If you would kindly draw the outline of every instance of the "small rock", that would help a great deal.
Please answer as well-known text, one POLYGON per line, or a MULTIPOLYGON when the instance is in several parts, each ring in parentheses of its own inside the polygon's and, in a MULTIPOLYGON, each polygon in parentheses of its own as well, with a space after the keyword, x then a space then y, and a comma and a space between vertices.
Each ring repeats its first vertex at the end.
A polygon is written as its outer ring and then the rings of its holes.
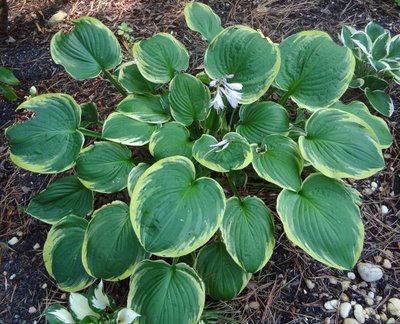
POLYGON ((356 305, 356 301, 351 301, 351 305, 354 306, 356 305))
POLYGON ((374 181, 372 181, 371 184, 371 188, 375 188, 375 190, 378 186, 378 184, 374 181))
POLYGON ((348 271, 347 276, 350 280, 352 280, 356 279, 356 277, 354 273, 355 272, 349 272, 348 271))
POLYGON ((386 322, 386 324, 395 324, 396 322, 394 318, 389 318, 386 322))
POLYGON ((46 289, 47 287, 47 283, 44 283, 41 287, 42 289, 46 289))
POLYGON ((381 211, 383 215, 387 214, 389 211, 388 207, 384 205, 381 206, 381 211))
POLYGON ((343 324, 358 324, 360 323, 356 320, 352 318, 346 318, 345 320, 344 318, 343 324))
POLYGON ((383 321, 387 321, 387 315, 383 312, 382 312, 378 315, 380 315, 380 319, 383 321))
POLYGON ((18 238, 14 236, 14 237, 11 238, 8 242, 9 245, 12 246, 16 244, 16 242, 17 244, 19 240, 18 238))
POLYGON ((341 303, 339 307, 339 313, 342 318, 347 318, 349 315, 352 308, 351 304, 348 302, 343 302, 345 303, 341 303))
POLYGON ((59 297, 62 299, 66 299, 66 293, 64 293, 59 297))
POLYGON ((375 317, 375 319, 379 321, 381 318, 379 314, 377 314, 373 317, 375 317))
POLYGON ((376 297, 375 296, 374 292, 370 291, 369 293, 368 291, 368 297, 372 298, 376 297))
POLYGON ((376 296, 377 303, 378 302, 379 302, 384 298, 381 296, 376 296))
POLYGON ((29 307, 28 311, 31 315, 32 314, 37 312, 37 309, 35 307, 31 306, 32 307, 29 307))
POLYGON ((376 263, 381 263, 383 259, 382 256, 378 255, 379 256, 375 256, 374 259, 376 263))
POLYGON ((354 316, 357 321, 362 324, 365 322, 365 316, 363 311, 363 307, 359 304, 356 304, 354 307, 354 316))
POLYGON ((381 268, 380 267, 373 264, 367 263, 358 263, 357 268, 359 275, 360 273, 361 278, 367 282, 372 282, 380 280, 383 276, 383 272, 381 268))
POLYGON ((387 269, 391 269, 392 267, 391 263, 388 259, 384 259, 383 263, 382 264, 383 267, 387 269))
POLYGON ((260 306, 259 302, 255 301, 251 301, 249 304, 250 308, 255 309, 259 309, 260 307, 260 306))
POLYGON ((368 283, 367 283, 364 281, 362 281, 359 285, 360 288, 367 288, 368 287, 368 283))
POLYGON ((21 186, 21 190, 22 190, 24 194, 25 192, 25 194, 31 191, 31 188, 30 188, 26 186, 21 186))
POLYGON ((11 280, 13 280, 16 276, 16 274, 12 274, 9 278, 11 280))
POLYGON ((341 281, 342 289, 343 291, 344 289, 344 291, 348 289, 350 286, 351 282, 346 280, 342 282, 341 281))
POLYGON ((18 231, 16 234, 18 235, 16 236, 22 237, 23 236, 23 232, 22 231, 18 231))
POLYGON ((40 248, 40 244, 38 243, 36 243, 33 247, 34 250, 36 250, 40 248))
POLYGON ((312 280, 305 278, 307 279, 304 279, 306 285, 309 290, 310 290, 314 289, 315 285, 315 283, 311 281, 312 280))
POLYGON ((372 315, 374 315, 376 313, 374 309, 370 307, 368 307, 364 309, 364 313, 369 316, 372 315))
POLYGON ((331 311, 337 309, 338 305, 338 300, 336 299, 335 299, 325 302, 324 307, 326 310, 331 311))
POLYGON ((349 296, 348 295, 343 293, 341 296, 341 301, 345 302, 349 302, 350 300, 349 296))
POLYGON ((329 280, 330 284, 335 285, 338 283, 337 279, 333 278, 329 278, 329 280))
POLYGON ((387 308, 389 313, 393 316, 400 317, 400 299, 398 298, 390 298, 388 302, 387 308))
POLYGON ((17 41, 11 36, 9 36, 7 40, 5 42, 9 44, 15 43, 17 41))
POLYGON ((371 298, 367 296, 364 298, 366 304, 369 306, 372 306, 374 304, 374 300, 371 298))
POLYGON ((49 27, 51 27, 61 22, 66 18, 68 14, 65 12, 61 10, 60 10, 49 19, 48 23, 47 23, 49 27))
POLYGON ((389 153, 385 153, 384 156, 386 159, 390 159, 391 158, 391 154, 389 153))
POLYGON ((395 257, 393 256, 393 252, 389 250, 384 250, 383 253, 384 253, 386 257, 391 258, 395 257))

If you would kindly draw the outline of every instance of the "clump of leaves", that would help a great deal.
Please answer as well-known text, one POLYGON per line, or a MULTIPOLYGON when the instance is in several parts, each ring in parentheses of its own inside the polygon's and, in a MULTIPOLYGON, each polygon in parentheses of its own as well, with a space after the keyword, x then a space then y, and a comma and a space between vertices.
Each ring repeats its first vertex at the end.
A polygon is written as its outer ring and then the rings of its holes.
POLYGON ((0 66, 0 95, 4 97, 5 99, 10 101, 14 101, 18 98, 13 88, 15 86, 19 86, 20 82, 15 76, 12 71, 4 67, 0 66))
POLYGON ((245 288, 253 273, 263 268, 273 253, 275 243, 273 214, 260 197, 242 195, 238 187, 271 183, 279 193, 275 207, 288 239, 318 261, 339 269, 351 269, 360 257, 364 235, 359 206, 359 193, 345 182, 345 178, 364 179, 384 168, 382 149, 391 146, 392 138, 385 121, 371 114, 362 102, 343 103, 339 101, 352 80, 356 63, 352 51, 335 43, 328 34, 321 31, 306 31, 291 35, 277 45, 259 32, 244 26, 222 27, 220 18, 207 5, 190 2, 185 9, 187 25, 209 42, 204 58, 204 71, 195 76, 188 74, 189 54, 182 43, 169 34, 162 32, 133 45, 134 61, 122 63, 121 47, 111 31, 99 21, 88 17, 79 18, 72 33, 56 33, 50 45, 53 61, 62 65, 73 78, 83 80, 103 74, 124 97, 115 110, 100 124, 94 104, 78 104, 71 96, 64 94, 43 94, 25 102, 17 109, 29 109, 35 113, 34 118, 6 129, 13 163, 32 172, 57 173, 73 169, 72 175, 57 179, 30 201, 26 209, 28 214, 52 225, 44 247, 45 268, 63 290, 76 292, 91 285, 96 279, 115 281, 130 277, 130 290, 126 305, 140 314, 138 323, 197 323, 201 318, 207 294, 214 299, 227 300, 235 297, 245 288), (93 194, 125 191, 130 199, 110 203, 93 210, 93 194), (85 136, 94 138, 95 142, 84 147, 85 136), (88 127, 102 125, 101 133, 88 127), (280 96, 278 103, 271 100, 280 96))
POLYGON ((118 27, 117 34, 127 41, 129 45, 130 44, 134 42, 134 38, 132 34, 133 33, 133 29, 125 22, 122 22, 118 27))

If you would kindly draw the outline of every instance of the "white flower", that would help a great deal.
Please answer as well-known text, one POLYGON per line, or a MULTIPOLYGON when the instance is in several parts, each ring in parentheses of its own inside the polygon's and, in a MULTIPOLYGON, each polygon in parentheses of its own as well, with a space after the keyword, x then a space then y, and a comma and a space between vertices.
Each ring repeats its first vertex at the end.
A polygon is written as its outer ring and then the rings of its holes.
POLYGON ((210 83, 210 87, 216 87, 216 94, 214 99, 212 100, 211 105, 218 111, 224 108, 224 103, 222 97, 222 93, 224 94, 232 108, 237 108, 239 101, 242 97, 242 93, 240 92, 244 86, 240 83, 230 83, 227 81, 235 76, 231 74, 217 80, 212 80, 210 83))
POLYGON ((217 88, 215 97, 211 102, 211 106, 214 106, 212 107, 218 111, 216 112, 218 112, 224 108, 224 103, 222 97, 221 92, 219 88, 217 88))
POLYGON ((225 139, 226 140, 223 140, 215 144, 211 145, 208 146, 212 148, 213 148, 213 149, 222 147, 221 149, 214 151, 216 152, 220 152, 227 148, 229 145, 229 141, 225 139))

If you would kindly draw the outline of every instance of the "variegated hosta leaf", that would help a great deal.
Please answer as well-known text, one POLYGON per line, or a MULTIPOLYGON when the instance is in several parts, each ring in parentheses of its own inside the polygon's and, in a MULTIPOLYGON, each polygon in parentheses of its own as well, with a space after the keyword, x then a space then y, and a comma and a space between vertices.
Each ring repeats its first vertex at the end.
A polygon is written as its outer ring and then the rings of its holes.
POLYGON ((175 265, 170 265, 163 261, 152 261, 146 260, 138 264, 131 277, 127 306, 141 314, 137 319, 139 324, 151 324, 155 323, 172 324, 180 323, 195 324, 199 321, 205 304, 205 293, 204 284, 195 271, 184 263, 180 263, 175 265))
POLYGON ((189 65, 189 55, 183 44, 167 33, 158 33, 151 38, 140 41, 134 45, 133 51, 140 73, 149 81, 155 83, 167 83, 173 78, 176 73, 187 69, 189 65))
POLYGON ((383 119, 378 117, 371 114, 367 108, 364 103, 358 101, 354 101, 349 104, 344 104, 339 101, 330 107, 337 109, 350 113, 358 117, 368 124, 368 125, 373 131, 378 139, 378 143, 381 148, 388 148, 392 143, 392 136, 388 127, 386 123, 383 119))
POLYGON ((81 111, 80 107, 71 96, 64 94, 45 94, 33 98, 21 104, 17 110, 27 109, 35 113, 33 118, 25 122, 14 125, 6 129, 5 134, 8 140, 11 152, 10 157, 15 164, 20 167, 33 172, 46 173, 56 173, 64 171, 72 167, 82 147, 84 141, 84 137, 78 130, 81 117, 81 111))
POLYGON ((370 56, 371 54, 370 55, 372 48, 372 43, 371 39, 365 32, 361 31, 356 31, 351 37, 352 40, 354 44, 358 45, 357 46, 365 55, 370 56))
POLYGON ((87 228, 83 245, 82 256, 83 265, 88 273, 94 277, 113 281, 125 279, 131 274, 136 263, 148 257, 149 255, 140 244, 133 230, 129 215, 129 207, 124 203, 120 201, 114 201, 113 203, 105 205, 94 212, 91 220, 87 228))
POLYGON ((131 146, 142 146, 148 143, 152 134, 159 126, 155 124, 151 124, 134 119, 119 112, 115 112, 110 114, 104 123, 102 132, 103 138, 107 139, 111 141, 131 146))
POLYGON ((261 143, 264 137, 268 135, 275 134, 287 135, 289 132, 289 119, 287 111, 283 107, 276 103, 272 102, 259 102, 249 105, 245 105, 241 107, 239 112, 240 120, 236 130, 239 134, 246 138, 251 143, 261 143))
POLYGON ((34 217, 46 223, 53 224, 60 220, 63 217, 71 214, 82 217, 86 217, 93 209, 93 192, 84 187, 75 175, 67 177, 61 178, 51 183, 46 189, 42 191, 31 200, 25 212, 34 217))
POLYGON ((204 4, 197 2, 189 2, 185 7, 184 12, 186 23, 191 30, 198 32, 202 35, 203 38, 210 42, 214 39, 214 37, 220 33, 223 29, 221 25, 221 20, 219 16, 208 6, 204 4))
POLYGON ((119 311, 118 310, 116 321, 119 324, 133 324, 133 323, 140 315, 134 311, 128 308, 124 308, 119 311))
POLYGON ((355 60, 353 55, 349 49, 338 45, 333 42, 329 35, 324 32, 318 31, 304 31, 291 36, 287 38, 279 45, 282 61, 280 70, 275 82, 278 87, 287 92, 285 96, 289 97, 301 107, 307 108, 312 110, 319 107, 328 107, 339 99, 347 89, 354 73, 355 64, 355 60))
POLYGON ((159 256, 174 257, 185 255, 195 250, 204 244, 214 235, 221 223, 225 207, 225 199, 222 188, 214 179, 202 177, 196 180, 194 164, 187 158, 182 156, 176 156, 160 160, 147 169, 139 179, 135 187, 131 197, 130 214, 134 230, 144 248, 151 253, 159 256))
POLYGON ((337 109, 329 109, 316 111, 306 123, 306 136, 299 137, 299 147, 304 158, 308 161, 319 171, 328 177, 361 179, 366 178, 376 173, 384 167, 384 162, 381 150, 377 142, 378 140, 373 131, 366 122, 354 115, 337 109))
POLYGON ((170 122, 165 124, 159 129, 155 131, 152 135, 150 139, 149 148, 151 155, 158 159, 179 155, 191 158, 192 154, 192 149, 193 143, 190 139, 190 133, 186 127, 181 124, 177 122, 170 122))
POLYGON ((60 31, 52 38, 50 49, 53 60, 58 64, 61 64, 72 77, 78 80, 82 80, 98 76, 104 70, 108 70, 117 66, 121 61, 121 49, 117 39, 112 32, 102 23, 95 18, 87 17, 82 17, 72 21, 75 26, 74 30, 68 33, 60 31))
POLYGON ((390 33, 386 31, 376 39, 373 43, 371 53, 373 59, 378 61, 384 58, 388 55, 390 40, 391 42, 390 33))
POLYGON ((275 243, 274 234, 274 229, 271 212, 265 205, 262 200, 254 196, 249 196, 240 201, 237 197, 233 197, 228 200, 221 229, 222 235, 228 252, 236 263, 247 272, 252 273, 256 272, 265 266, 272 254, 275 243))
POLYGON ((79 320, 83 320, 86 316, 93 316, 97 318, 101 317, 100 316, 97 312, 95 312, 90 308, 89 303, 87 297, 79 293, 71 293, 69 298, 69 302, 71 311, 75 317, 79 320))
POLYGON ((204 282, 206 289, 206 293, 216 300, 229 300, 235 297, 245 288, 251 277, 251 273, 248 273, 239 266, 235 262, 228 253, 223 242, 217 242, 205 246, 200 250, 195 264, 195 268, 204 282))
POLYGON ((75 324, 76 322, 69 311, 64 307, 60 305, 56 304, 53 304, 46 308, 46 309, 43 313, 46 317, 47 322, 50 324, 75 324))
POLYGON ((79 180, 84 184, 84 186, 94 191, 105 193, 119 192, 126 187, 128 174, 134 166, 134 165, 131 159, 131 152, 127 147, 122 145, 108 142, 97 142, 83 149, 78 157, 77 162, 76 169, 79 180))
POLYGON ((295 191, 299 191, 301 186, 301 180, 300 175, 303 169, 304 162, 298 146, 296 142, 289 138, 281 135, 269 135, 263 139, 261 146, 253 148, 253 159, 252 164, 257 174, 262 178, 283 188, 295 191))
POLYGON ((353 41, 351 37, 353 34, 357 32, 357 30, 350 26, 348 26, 344 25, 341 30, 340 38, 341 42, 348 48, 353 49, 357 48, 353 41))
POLYGON ((210 93, 207 87, 198 79, 188 74, 177 74, 170 84, 169 100, 171 109, 171 113, 175 120, 186 126, 191 125, 195 121, 202 121, 206 119, 210 108, 210 93))
POLYGON ((104 291, 104 285, 102 280, 101 279, 97 287, 90 287, 87 298, 88 300, 89 305, 92 310, 98 313, 101 313, 105 311, 107 307, 109 307, 111 304, 110 298, 108 296, 104 291))
POLYGON ((170 118, 169 114, 164 108, 162 104, 162 100, 161 96, 157 95, 130 95, 120 102, 117 108, 119 112, 129 117, 142 122, 154 124, 158 124, 167 122, 170 118))
POLYGON ((392 38, 391 42, 390 42, 388 54, 386 58, 388 60, 392 60, 397 62, 400 61, 400 34, 392 38))
POLYGON ((372 90, 384 90, 388 87, 389 83, 385 80, 376 76, 377 75, 369 75, 365 77, 364 78, 364 84, 363 84, 365 88, 368 88, 372 90))
POLYGON ((127 189, 129 195, 130 197, 132 193, 140 176, 151 166, 146 163, 140 163, 132 169, 128 176, 127 189))
POLYGON ((144 78, 141 74, 135 62, 131 61, 124 64, 118 69, 118 81, 129 93, 138 94, 150 94, 155 92, 159 85, 151 82, 144 78))
POLYGON ((379 37, 385 33, 385 29, 380 25, 372 21, 368 23, 365 28, 365 34, 368 36, 372 43, 374 43, 379 37))
POLYGON ((92 102, 87 102, 89 103, 84 103, 80 105, 81 109, 81 118, 80 127, 86 128, 87 127, 94 124, 100 124, 99 114, 98 113, 97 106, 96 104, 92 102))
POLYGON ((387 117, 391 117, 394 111, 394 106, 392 98, 386 93, 384 91, 380 90, 371 90, 368 88, 365 89, 365 94, 368 99, 369 102, 374 109, 378 112, 382 114, 387 117))
POLYGON ((214 171, 221 172, 228 172, 232 170, 239 170, 244 168, 251 163, 253 156, 250 144, 248 143, 246 139, 237 133, 232 132, 226 134, 220 143, 212 135, 203 134, 201 138, 196 141, 193 146, 193 157, 202 165, 214 171))
POLYGON ((85 232, 88 224, 86 220, 76 216, 70 215, 63 218, 58 222, 54 224, 48 233, 43 252, 44 263, 47 271, 51 277, 55 279, 59 288, 63 290, 75 292, 81 290, 90 285, 95 281, 85 270, 82 263, 82 248, 85 232))
POLYGON ((304 181, 301 191, 297 193, 288 190, 284 190, 279 194, 277 202, 277 210, 283 224, 287 237, 312 257, 329 266, 340 269, 352 269, 360 256, 363 244, 364 231, 358 207, 354 202, 354 198, 351 191, 344 183, 339 180, 325 177, 321 174, 313 174, 304 181))
POLYGON ((258 32, 248 27, 240 26, 233 26, 225 29, 214 38, 206 51, 204 64, 207 74, 213 79, 220 79, 233 74, 233 78, 229 79, 229 83, 240 83, 243 85, 240 103, 247 104, 254 102, 264 94, 272 83, 278 72, 280 64, 280 55, 277 46, 258 32))

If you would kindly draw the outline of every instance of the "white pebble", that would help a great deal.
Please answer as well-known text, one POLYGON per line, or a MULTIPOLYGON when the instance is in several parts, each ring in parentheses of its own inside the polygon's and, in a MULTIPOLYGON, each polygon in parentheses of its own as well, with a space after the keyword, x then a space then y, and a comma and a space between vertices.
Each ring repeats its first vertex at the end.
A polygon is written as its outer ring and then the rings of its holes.
POLYGON ((47 283, 44 283, 41 288, 44 289, 48 288, 47 287, 47 283))
POLYGON ((354 306, 356 305, 356 301, 351 301, 351 305, 354 306))
POLYGON ((386 322, 386 324, 395 324, 396 322, 394 318, 389 318, 386 322))
POLYGON ((37 309, 35 307, 31 306, 32 307, 29 307, 28 311, 31 315, 32 314, 37 312, 37 309))
POLYGON ((329 280, 330 284, 335 285, 338 283, 337 279, 333 278, 329 278, 329 280))
POLYGON ((385 153, 384 156, 386 159, 390 159, 391 158, 391 154, 389 153, 385 153))
POLYGON ((370 263, 358 263, 357 268, 358 272, 363 280, 367 282, 372 282, 380 280, 383 276, 383 272, 381 268, 380 267, 370 263))
POLYGON ((341 281, 342 289, 343 290, 345 291, 346 290, 350 287, 351 282, 347 280, 346 280, 342 282, 341 281))
POLYGON ((389 313, 393 316, 400 317, 400 299, 398 298, 393 298, 389 299, 387 307, 389 313))
POLYGON ((306 285, 309 290, 311 290, 315 287, 315 283, 311 281, 312 280, 305 278, 307 279, 304 279, 306 285))
POLYGON ((34 250, 36 250, 40 248, 40 244, 38 243, 36 243, 33 247, 34 250))
POLYGON ((381 211, 383 215, 387 214, 389 211, 388 207, 384 205, 381 206, 381 211))
POLYGON ((345 303, 341 303, 339 307, 339 313, 342 318, 347 318, 349 315, 352 308, 351 304, 348 302, 343 302, 345 303))
POLYGON ((391 263, 388 259, 384 259, 382 266, 387 269, 391 269, 392 267, 391 263))
POLYGON ((16 244, 16 242, 17 244, 19 240, 18 238, 14 236, 14 237, 11 238, 8 242, 9 245, 12 246, 16 244))
POLYGON ((377 303, 378 302, 379 302, 384 298, 381 296, 376 296, 377 303))
POLYGON ((24 234, 23 233, 22 231, 19 231, 15 234, 18 234, 16 235, 20 237, 24 234))
POLYGON ((344 318, 343 324, 359 324, 358 321, 352 318, 346 318, 345 320, 344 318))
POLYGON ((13 280, 16 276, 16 274, 12 274, 9 278, 11 280, 13 280))
POLYGON ((356 279, 356 274, 355 276, 354 272, 349 272, 348 271, 347 276, 350 280, 352 280, 356 279))
POLYGON ((362 324, 365 322, 365 316, 363 311, 363 307, 359 304, 356 304, 354 307, 354 316, 357 321, 362 324))
POLYGON ((374 304, 374 300, 371 298, 367 296, 367 297, 364 298, 365 301, 368 306, 372 306, 374 304))
POLYGON ((368 291, 368 297, 372 298, 376 297, 375 296, 374 292, 370 291, 369 293, 368 291))
POLYGON ((338 300, 336 299, 331 300, 326 302, 325 301, 324 308, 329 311, 337 309, 338 305, 338 300))
POLYGON ((378 186, 378 184, 374 181, 372 181, 371 184, 371 188, 375 188, 375 190, 378 186))
POLYGON ((260 307, 260 306, 259 302, 255 301, 251 301, 249 304, 249 307, 253 309, 259 309, 260 307))

